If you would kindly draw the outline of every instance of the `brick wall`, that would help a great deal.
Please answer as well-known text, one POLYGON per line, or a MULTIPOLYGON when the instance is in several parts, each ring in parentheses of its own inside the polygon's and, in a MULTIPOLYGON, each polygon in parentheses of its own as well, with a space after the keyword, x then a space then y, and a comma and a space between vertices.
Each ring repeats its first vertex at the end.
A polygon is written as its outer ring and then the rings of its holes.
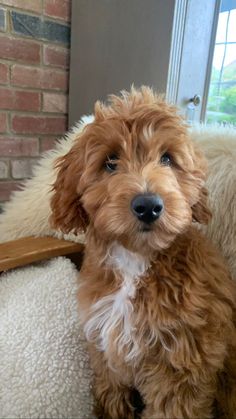
POLYGON ((17 189, 22 180, 30 176, 34 165, 42 152, 52 147, 55 139, 66 131, 67 127, 68 66, 69 62, 70 28, 70 12, 71 0, 0 0, 0 204, 9 199, 11 191, 17 189))

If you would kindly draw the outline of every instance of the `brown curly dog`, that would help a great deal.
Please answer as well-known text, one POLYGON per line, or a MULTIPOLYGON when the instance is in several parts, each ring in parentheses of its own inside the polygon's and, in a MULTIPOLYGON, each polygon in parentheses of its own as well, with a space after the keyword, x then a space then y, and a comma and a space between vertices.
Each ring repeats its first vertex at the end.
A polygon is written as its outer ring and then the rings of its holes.
POLYGON ((233 313, 235 309, 235 287, 220 256, 208 241, 202 236, 192 222, 207 223, 211 217, 207 205, 207 194, 204 186, 206 165, 201 153, 188 137, 186 126, 175 108, 167 104, 148 87, 143 88, 122 93, 121 97, 110 96, 110 105, 96 104, 94 122, 86 126, 69 153, 59 160, 57 166, 58 173, 52 201, 52 223, 66 232, 86 230, 86 248, 80 276, 79 299, 79 308, 89 346, 92 367, 94 371, 94 389, 97 402, 97 413, 100 418, 128 419, 136 416, 132 400, 132 394, 134 390, 141 395, 144 405, 141 415, 144 419, 202 418, 212 418, 216 398, 225 410, 225 404, 233 411, 226 413, 232 418, 235 413, 235 405, 230 396, 234 391, 227 387, 227 393, 217 389, 223 378, 218 376, 223 369, 235 339, 235 329, 233 323, 233 313))

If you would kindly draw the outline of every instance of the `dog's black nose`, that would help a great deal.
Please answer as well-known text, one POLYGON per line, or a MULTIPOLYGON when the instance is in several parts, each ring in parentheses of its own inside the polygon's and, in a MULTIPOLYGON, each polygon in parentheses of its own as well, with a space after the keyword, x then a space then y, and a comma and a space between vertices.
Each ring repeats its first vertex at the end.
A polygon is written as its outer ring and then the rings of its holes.
POLYGON ((163 210, 164 206, 163 200, 162 200, 160 196, 152 194, 141 194, 134 197, 131 203, 131 207, 132 211, 137 218, 145 223, 149 224, 153 223, 156 219, 158 219, 163 210))

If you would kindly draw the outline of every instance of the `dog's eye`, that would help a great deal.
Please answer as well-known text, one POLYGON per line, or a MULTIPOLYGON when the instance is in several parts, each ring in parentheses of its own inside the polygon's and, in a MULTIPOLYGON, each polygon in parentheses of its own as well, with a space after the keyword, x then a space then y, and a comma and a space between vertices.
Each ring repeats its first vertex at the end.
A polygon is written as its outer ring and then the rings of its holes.
POLYGON ((117 155, 113 154, 109 156, 107 156, 107 160, 105 162, 105 168, 109 173, 114 172, 117 168, 117 162, 118 158, 117 155))
POLYGON ((160 163, 163 165, 167 166, 171 166, 173 162, 172 156, 167 152, 165 153, 161 156, 160 163))

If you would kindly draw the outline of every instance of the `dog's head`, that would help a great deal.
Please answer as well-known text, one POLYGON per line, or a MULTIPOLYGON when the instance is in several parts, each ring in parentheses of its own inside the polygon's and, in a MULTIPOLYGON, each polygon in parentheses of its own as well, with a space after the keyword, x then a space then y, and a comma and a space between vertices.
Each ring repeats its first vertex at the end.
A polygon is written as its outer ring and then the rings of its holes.
POLYGON ((53 222, 54 226, 66 232, 85 230, 89 224, 104 241, 116 241, 133 251, 148 252, 152 249, 164 249, 194 221, 207 224, 210 214, 206 202, 207 195, 204 186, 206 168, 205 159, 189 138, 186 126, 174 107, 167 104, 148 88, 144 87, 139 90, 131 89, 131 93, 125 92, 121 97, 111 96, 109 107, 97 102, 95 106, 95 120, 84 128, 68 154, 59 159, 57 166, 58 173, 54 188, 54 195, 52 199, 53 222))

